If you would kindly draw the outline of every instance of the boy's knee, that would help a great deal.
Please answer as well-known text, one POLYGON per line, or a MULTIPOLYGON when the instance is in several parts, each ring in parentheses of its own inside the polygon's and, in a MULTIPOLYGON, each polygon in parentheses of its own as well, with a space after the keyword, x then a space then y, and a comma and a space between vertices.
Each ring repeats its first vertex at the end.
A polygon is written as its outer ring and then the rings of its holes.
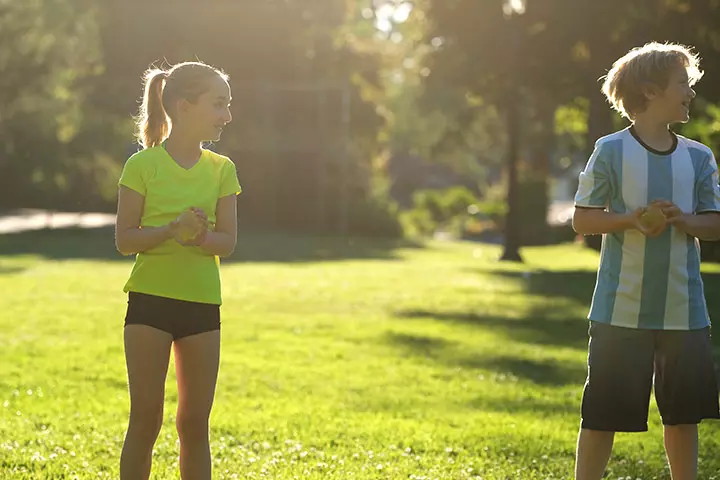
POLYGON ((676 425, 664 425, 664 430, 667 432, 681 434, 691 434, 697 432, 698 428, 698 424, 678 424, 676 425))

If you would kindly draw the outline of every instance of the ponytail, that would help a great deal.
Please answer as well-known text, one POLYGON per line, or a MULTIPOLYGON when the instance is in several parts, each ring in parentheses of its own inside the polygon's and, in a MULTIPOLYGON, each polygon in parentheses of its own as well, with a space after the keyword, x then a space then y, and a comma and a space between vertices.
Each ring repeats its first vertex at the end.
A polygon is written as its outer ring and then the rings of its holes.
POLYGON ((159 146, 169 136, 172 122, 177 112, 171 107, 169 111, 165 108, 166 104, 172 107, 180 99, 196 102, 200 95, 208 90, 208 82, 218 76, 227 82, 229 77, 222 71, 201 62, 184 62, 173 66, 167 70, 152 68, 147 71, 144 76, 144 91, 143 100, 136 118, 136 138, 145 149, 159 146))
POLYGON ((163 104, 163 96, 164 82, 168 76, 168 71, 157 69, 151 69, 145 75, 143 100, 137 120, 137 131, 136 135, 143 148, 151 148, 159 145, 168 137, 170 128, 168 116, 163 104))

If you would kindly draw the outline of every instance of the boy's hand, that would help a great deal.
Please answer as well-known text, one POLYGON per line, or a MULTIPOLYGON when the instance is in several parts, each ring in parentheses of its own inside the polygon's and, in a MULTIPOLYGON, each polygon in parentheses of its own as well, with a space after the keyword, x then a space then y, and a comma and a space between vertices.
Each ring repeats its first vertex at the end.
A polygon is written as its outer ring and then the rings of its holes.
POLYGON ((671 202, 662 200, 653 202, 652 205, 655 205, 661 208, 667 219, 667 223, 674 226, 683 232, 691 215, 686 214, 677 206, 671 202))
POLYGON ((658 237, 667 227, 668 223, 665 216, 659 207, 648 208, 647 206, 643 208, 639 208, 632 213, 632 219, 634 227, 643 234, 648 237, 658 237))

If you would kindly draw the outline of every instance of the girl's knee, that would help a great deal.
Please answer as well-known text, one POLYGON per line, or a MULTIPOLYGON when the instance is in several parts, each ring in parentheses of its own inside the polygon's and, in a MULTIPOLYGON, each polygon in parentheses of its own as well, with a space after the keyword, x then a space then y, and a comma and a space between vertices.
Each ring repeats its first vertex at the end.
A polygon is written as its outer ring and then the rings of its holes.
POLYGON ((162 406, 158 407, 131 408, 130 419, 130 429, 142 436, 156 438, 161 428, 163 420, 163 411, 162 406))
POLYGON ((176 426, 178 433, 181 442, 186 441, 194 442, 207 441, 208 437, 209 423, 209 415, 202 413, 198 414, 178 412, 178 415, 176 419, 176 426))

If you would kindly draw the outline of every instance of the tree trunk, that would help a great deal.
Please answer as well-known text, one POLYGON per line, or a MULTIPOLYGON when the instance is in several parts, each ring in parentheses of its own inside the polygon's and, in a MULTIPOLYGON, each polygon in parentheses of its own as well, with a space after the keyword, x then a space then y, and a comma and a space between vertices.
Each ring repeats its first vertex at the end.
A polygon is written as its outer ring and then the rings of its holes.
POLYGON ((588 129, 586 147, 588 158, 592 151, 596 140, 613 132, 613 113, 603 94, 599 88, 593 88, 588 94, 589 101, 588 124, 588 129))
POLYGON ((549 177, 551 169, 550 160, 555 138, 555 105, 552 98, 542 92, 535 92, 532 97, 532 127, 529 145, 529 162, 522 165, 519 177, 520 190, 522 194, 519 200, 521 214, 520 231, 521 229, 520 241, 521 245, 541 245, 549 243, 551 233, 548 227, 547 216, 549 205, 549 177))
POLYGON ((508 209, 506 217, 504 237, 504 250, 501 257, 501 261, 510 261, 523 262, 519 252, 520 246, 520 238, 518 202, 518 177, 517 172, 520 137, 519 133, 519 116, 517 94, 509 93, 507 100, 506 124, 508 140, 507 165, 508 171, 508 186, 507 199, 508 209))

